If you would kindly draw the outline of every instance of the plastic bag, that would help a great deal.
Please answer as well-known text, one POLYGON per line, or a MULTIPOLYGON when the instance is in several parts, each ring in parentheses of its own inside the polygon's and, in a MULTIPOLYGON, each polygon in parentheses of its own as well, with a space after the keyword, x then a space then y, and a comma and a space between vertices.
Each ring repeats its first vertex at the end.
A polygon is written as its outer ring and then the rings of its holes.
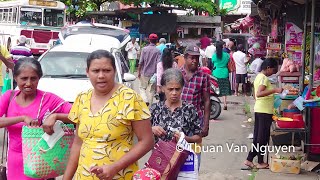
POLYGON ((197 154, 193 152, 189 152, 189 155, 184 164, 181 168, 179 173, 178 176, 177 180, 198 180, 199 173, 198 162, 198 156, 197 154))
POLYGON ((6 91, 11 90, 12 86, 12 80, 9 76, 9 73, 6 73, 5 77, 3 81, 2 93, 3 95, 6 91))
POLYGON ((199 173, 198 162, 199 161, 198 156, 194 151, 191 144, 187 142, 184 138, 182 139, 180 138, 177 144, 177 148, 179 147, 180 150, 185 150, 189 151, 189 154, 187 159, 183 166, 181 167, 177 180, 198 180, 199 173))
POLYGON ((156 73, 150 78, 149 83, 152 84, 156 83, 157 79, 157 74, 156 73))

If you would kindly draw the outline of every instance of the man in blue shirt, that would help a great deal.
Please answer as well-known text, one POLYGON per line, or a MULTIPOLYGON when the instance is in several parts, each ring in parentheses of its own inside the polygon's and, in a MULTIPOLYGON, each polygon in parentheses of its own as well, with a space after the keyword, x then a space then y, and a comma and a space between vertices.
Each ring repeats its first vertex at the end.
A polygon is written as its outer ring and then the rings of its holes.
POLYGON ((164 38, 160 38, 159 43, 160 43, 157 47, 160 51, 162 55, 164 49, 166 48, 166 44, 165 46, 166 42, 166 39, 164 38))

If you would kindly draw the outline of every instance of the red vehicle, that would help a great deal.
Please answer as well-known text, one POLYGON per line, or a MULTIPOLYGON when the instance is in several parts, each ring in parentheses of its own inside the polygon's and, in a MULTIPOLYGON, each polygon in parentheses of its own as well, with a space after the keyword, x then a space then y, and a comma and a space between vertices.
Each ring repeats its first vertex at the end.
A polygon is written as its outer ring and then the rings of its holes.
POLYGON ((220 116, 221 112, 221 101, 219 98, 219 94, 220 92, 218 84, 216 78, 212 76, 212 74, 211 70, 207 67, 201 67, 200 69, 205 73, 209 75, 210 79, 210 102, 211 106, 210 111, 210 119, 216 119, 220 116))

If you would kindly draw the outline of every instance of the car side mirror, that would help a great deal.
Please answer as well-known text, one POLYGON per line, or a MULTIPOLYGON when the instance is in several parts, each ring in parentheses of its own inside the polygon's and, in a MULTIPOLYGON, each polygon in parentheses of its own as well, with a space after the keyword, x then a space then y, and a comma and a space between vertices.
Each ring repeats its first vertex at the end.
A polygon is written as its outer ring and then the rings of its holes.
POLYGON ((128 73, 124 73, 123 82, 128 82, 135 81, 136 80, 136 76, 132 74, 128 73))

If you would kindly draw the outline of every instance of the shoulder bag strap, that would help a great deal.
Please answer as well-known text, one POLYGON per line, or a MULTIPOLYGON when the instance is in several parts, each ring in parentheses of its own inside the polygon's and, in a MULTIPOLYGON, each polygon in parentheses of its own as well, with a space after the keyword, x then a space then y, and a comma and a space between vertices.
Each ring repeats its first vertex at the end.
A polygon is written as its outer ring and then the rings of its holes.
MULTIPOLYGON (((8 147, 7 135, 7 131, 5 127, 3 130, 4 131, 3 134, 3 138, 2 151, 1 160, 1 164, 2 166, 4 161, 7 157, 6 158, 8 147)), ((9 106, 12 99, 14 95, 14 90, 12 90, 10 96, 9 101, 7 106, 6 115, 7 116, 9 106)))
POLYGON ((64 104, 67 102, 65 101, 62 102, 50 112, 50 115, 54 113, 56 113, 54 112, 64 104))

